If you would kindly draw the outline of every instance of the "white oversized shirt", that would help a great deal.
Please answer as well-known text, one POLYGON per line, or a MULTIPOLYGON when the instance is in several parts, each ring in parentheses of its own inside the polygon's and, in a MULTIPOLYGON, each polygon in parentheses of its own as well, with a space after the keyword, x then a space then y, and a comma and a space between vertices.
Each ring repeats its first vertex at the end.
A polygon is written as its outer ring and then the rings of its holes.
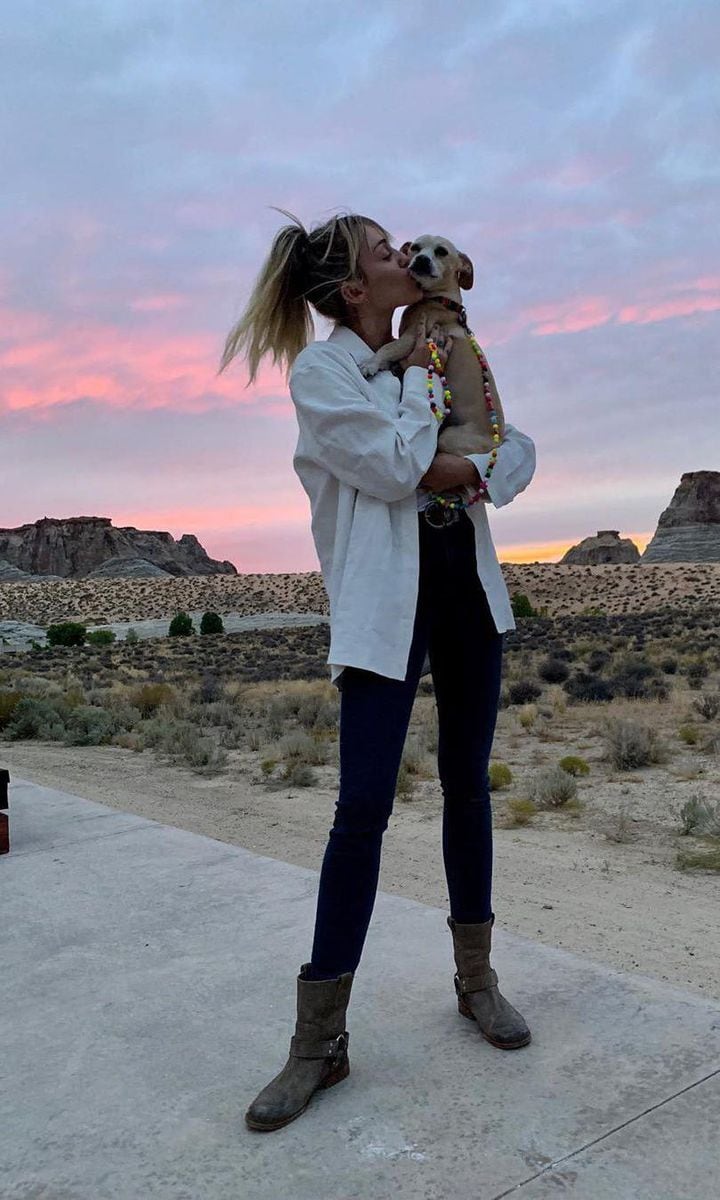
MULTIPOLYGON (((366 380, 357 365, 372 355, 372 349, 347 326, 336 325, 327 340, 311 342, 296 358, 288 380, 300 432, 292 464, 310 501, 312 534, 329 600, 331 638, 328 656, 331 682, 341 691, 344 666, 354 666, 398 680, 405 680, 414 627, 419 579, 419 537, 417 511, 430 497, 417 486, 435 456, 440 423, 428 405, 426 370, 414 365, 405 371, 402 382, 387 369, 366 380)), ((488 484, 489 497, 496 509, 507 504, 530 483, 535 470, 535 447, 532 439, 507 423, 488 484)), ((466 510, 474 525, 477 568, 498 633, 516 628, 511 604, 489 528, 485 501, 480 500, 466 510)), ((484 478, 491 454, 467 454, 484 478)), ((427 654, 422 675, 430 671, 427 654)))

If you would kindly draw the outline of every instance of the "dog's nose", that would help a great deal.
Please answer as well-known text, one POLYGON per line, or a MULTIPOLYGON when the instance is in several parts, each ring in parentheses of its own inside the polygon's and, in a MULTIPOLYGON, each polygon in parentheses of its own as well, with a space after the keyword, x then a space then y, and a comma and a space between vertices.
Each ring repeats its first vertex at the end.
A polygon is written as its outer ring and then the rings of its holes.
POLYGON ((411 270, 419 274, 429 274, 431 271, 431 261, 426 255, 418 255, 413 261, 411 265, 411 270))

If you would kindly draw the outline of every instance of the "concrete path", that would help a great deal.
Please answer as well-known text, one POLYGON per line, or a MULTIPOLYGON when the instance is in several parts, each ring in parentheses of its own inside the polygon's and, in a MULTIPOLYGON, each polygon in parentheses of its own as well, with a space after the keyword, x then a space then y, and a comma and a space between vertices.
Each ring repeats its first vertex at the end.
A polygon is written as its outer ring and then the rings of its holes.
POLYGON ((719 1193, 720 1008, 648 978, 624 974, 497 930, 494 958, 504 992, 524 1012, 535 1034, 531 1046, 514 1052, 495 1050, 455 1008, 450 934, 441 910, 380 893, 349 1010, 351 1076, 314 1100, 303 1116, 275 1134, 251 1133, 242 1118, 253 1096, 284 1064, 294 1021, 295 975, 309 954, 317 873, 11 777, 11 853, 0 858, 0 1021, 2 1025, 0 1194, 4 1200, 483 1200, 571 1197, 591 1200, 715 1200, 719 1193))

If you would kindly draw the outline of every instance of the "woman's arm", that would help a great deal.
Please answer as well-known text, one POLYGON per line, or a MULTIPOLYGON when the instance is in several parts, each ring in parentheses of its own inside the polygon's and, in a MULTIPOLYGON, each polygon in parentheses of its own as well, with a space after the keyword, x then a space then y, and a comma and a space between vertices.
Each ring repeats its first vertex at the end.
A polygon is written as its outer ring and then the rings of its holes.
MULTIPOLYGON (((509 503, 528 486, 534 474, 536 466, 536 457, 535 444, 531 438, 506 422, 504 439, 497 448, 497 454, 494 467, 486 481, 490 500, 497 509, 509 503)), ((492 452, 483 454, 474 454, 462 456, 476 466, 480 476, 484 479, 492 452)))
POLYGON ((438 450, 428 470, 423 476, 418 486, 438 492, 456 489, 460 490, 463 486, 473 486, 477 488, 480 478, 477 466, 466 457, 438 450))
MULTIPOLYGON (((435 455, 439 424, 428 405, 425 372, 420 366, 410 366, 404 374, 397 418, 375 406, 362 391, 355 377, 356 365, 349 355, 324 343, 313 343, 298 358, 290 376, 290 390, 303 440, 304 456, 350 486, 387 502, 397 501, 413 493, 435 455)), ((300 456, 296 453, 293 464, 297 467, 300 456)))

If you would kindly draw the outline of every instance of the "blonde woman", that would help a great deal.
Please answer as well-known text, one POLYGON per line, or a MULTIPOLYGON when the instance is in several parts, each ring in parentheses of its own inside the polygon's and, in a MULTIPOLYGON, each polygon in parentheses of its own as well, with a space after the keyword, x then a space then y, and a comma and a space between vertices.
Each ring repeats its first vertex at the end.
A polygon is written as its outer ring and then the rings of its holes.
MULTIPOLYGON (((458 1007, 493 1045, 508 1050, 528 1044, 531 1035, 524 1018, 501 994, 489 957, 494 914, 491 907, 492 835, 488 766, 497 716, 504 631, 516 627, 482 501, 458 510, 459 519, 447 524, 429 520, 431 492, 470 499, 489 462, 489 454, 458 456, 437 452, 438 422, 427 399, 428 332, 420 328, 415 347, 396 373, 385 371, 366 381, 357 365, 392 338, 392 314, 423 295, 407 270, 409 261, 378 222, 356 214, 337 216, 308 232, 290 212, 292 222, 277 233, 245 311, 227 338, 220 370, 242 351, 252 383, 265 354, 286 368, 300 432, 293 466, 310 501, 312 532, 330 605, 330 676, 340 692, 340 788, 321 870, 311 957, 297 975, 297 1019, 286 1065, 257 1096, 245 1115, 250 1130, 278 1130, 304 1112, 314 1093, 340 1082, 349 1072, 346 1014, 376 896, 382 841, 392 811, 399 766, 420 676, 431 670, 439 720, 438 769, 443 794, 442 847, 448 889, 458 1007), (334 324, 328 339, 313 341, 311 307, 334 324)), ((489 499, 497 508, 508 503, 530 483, 536 465, 533 441, 508 423, 489 482, 489 499)), ((443 365, 452 351, 450 338, 438 342, 443 365)))

